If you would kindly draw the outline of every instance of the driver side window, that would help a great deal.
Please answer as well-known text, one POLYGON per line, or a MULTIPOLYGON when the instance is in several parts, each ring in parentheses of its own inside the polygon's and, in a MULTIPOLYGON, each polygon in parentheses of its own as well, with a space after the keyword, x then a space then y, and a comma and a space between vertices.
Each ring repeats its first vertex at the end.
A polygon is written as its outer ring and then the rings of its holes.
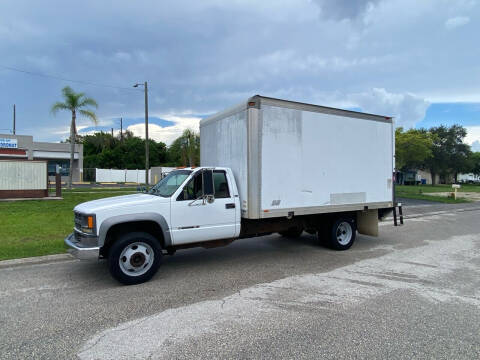
POLYGON ((177 201, 182 201, 189 200, 191 201, 200 198, 203 194, 203 180, 202 173, 198 173, 195 177, 190 180, 184 187, 182 191, 177 198, 177 201))

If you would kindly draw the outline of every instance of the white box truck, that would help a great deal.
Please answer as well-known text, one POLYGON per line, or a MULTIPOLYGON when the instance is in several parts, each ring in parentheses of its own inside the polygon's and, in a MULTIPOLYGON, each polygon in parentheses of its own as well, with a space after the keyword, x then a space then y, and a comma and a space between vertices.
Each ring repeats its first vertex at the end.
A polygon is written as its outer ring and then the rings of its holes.
POLYGON ((110 273, 123 284, 135 284, 149 280, 157 270, 163 255, 172 254, 177 250, 198 246, 212 247, 225 245, 236 239, 278 233, 283 236, 298 237, 305 231, 317 235, 320 241, 337 250, 345 250, 352 246, 357 232, 374 236, 378 236, 378 221, 394 207, 393 175, 394 171, 394 125, 391 117, 375 115, 265 97, 256 95, 237 106, 200 121, 201 167, 174 170, 146 193, 96 200, 75 206, 75 231, 64 240, 79 257, 93 252, 97 256, 108 259, 110 273))

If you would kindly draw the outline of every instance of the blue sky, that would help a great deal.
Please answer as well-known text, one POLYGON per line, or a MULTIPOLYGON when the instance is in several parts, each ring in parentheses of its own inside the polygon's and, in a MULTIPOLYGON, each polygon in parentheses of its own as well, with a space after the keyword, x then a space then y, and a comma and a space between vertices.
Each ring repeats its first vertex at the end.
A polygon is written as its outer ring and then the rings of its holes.
MULTIPOLYGON (((399 126, 414 127, 459 123, 469 130, 468 142, 480 146, 480 48, 478 44, 480 5, 477 0, 336 0, 213 0, 137 1, 117 0, 70 2, 50 0, 46 3, 27 0, 2 0, 0 6, 0 133, 11 131, 12 104, 17 104, 18 134, 33 134, 37 140, 58 141, 68 136, 69 114, 63 112, 54 117, 49 111, 51 104, 59 100, 61 87, 68 85, 93 97, 98 101, 99 129, 119 128, 119 117, 126 119, 125 126, 139 136, 143 135, 143 93, 131 85, 147 80, 149 84, 150 133, 153 138, 169 143, 186 128, 198 129, 199 119, 257 94, 394 116, 399 126), (12 71, 9 67, 31 72, 35 75, 12 71), (83 81, 78 83, 61 80, 57 77, 83 81)), ((79 130, 84 133, 94 130, 88 121, 79 118, 79 130)))
POLYGON ((424 120, 419 121, 416 125, 416 127, 429 127, 441 125, 448 125, 461 124, 465 126, 476 126, 480 125, 480 103, 432 103, 427 109, 424 120))
POLYGON ((468 131, 466 141, 471 144, 474 151, 480 151, 480 103, 432 103, 427 109, 424 119, 423 119, 416 124, 416 128, 428 128, 434 126, 444 125, 449 126, 457 124, 460 124, 466 127, 468 131))

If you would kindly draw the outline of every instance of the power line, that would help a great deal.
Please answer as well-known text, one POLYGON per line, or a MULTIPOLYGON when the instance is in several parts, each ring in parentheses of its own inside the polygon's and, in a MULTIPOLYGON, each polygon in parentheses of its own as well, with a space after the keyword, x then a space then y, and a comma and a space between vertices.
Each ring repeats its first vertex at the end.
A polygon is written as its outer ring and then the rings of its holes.
POLYGON ((14 71, 31 75, 36 76, 50 78, 70 82, 77 83, 94 86, 119 89, 134 91, 139 91, 143 92, 143 90, 139 90, 134 88, 127 87, 123 87, 111 85, 97 83, 86 81, 80 80, 70 79, 55 75, 38 73, 21 69, 11 67, 2 65, 0 67, 7 70, 14 71))

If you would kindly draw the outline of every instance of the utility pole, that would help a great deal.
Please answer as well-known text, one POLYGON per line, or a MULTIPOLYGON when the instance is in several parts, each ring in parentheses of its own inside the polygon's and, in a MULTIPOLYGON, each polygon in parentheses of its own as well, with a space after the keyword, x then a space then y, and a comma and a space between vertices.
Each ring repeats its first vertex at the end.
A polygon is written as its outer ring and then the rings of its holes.
POLYGON ((137 88, 137 87, 142 85, 144 86, 145 106, 145 183, 147 187, 149 184, 148 174, 149 172, 149 147, 148 126, 148 85, 146 80, 144 84, 138 83, 133 86, 133 87, 137 88))
POLYGON ((122 116, 120 119, 120 136, 122 142, 123 140, 123 131, 122 116))
POLYGON ((147 187, 149 184, 148 174, 149 172, 149 147, 148 126, 148 86, 146 80, 144 84, 145 98, 145 137, 146 135, 145 144, 146 162, 145 177, 145 181, 147 187))
POLYGON ((17 134, 16 133, 16 106, 14 103, 13 108, 13 135, 17 134))

